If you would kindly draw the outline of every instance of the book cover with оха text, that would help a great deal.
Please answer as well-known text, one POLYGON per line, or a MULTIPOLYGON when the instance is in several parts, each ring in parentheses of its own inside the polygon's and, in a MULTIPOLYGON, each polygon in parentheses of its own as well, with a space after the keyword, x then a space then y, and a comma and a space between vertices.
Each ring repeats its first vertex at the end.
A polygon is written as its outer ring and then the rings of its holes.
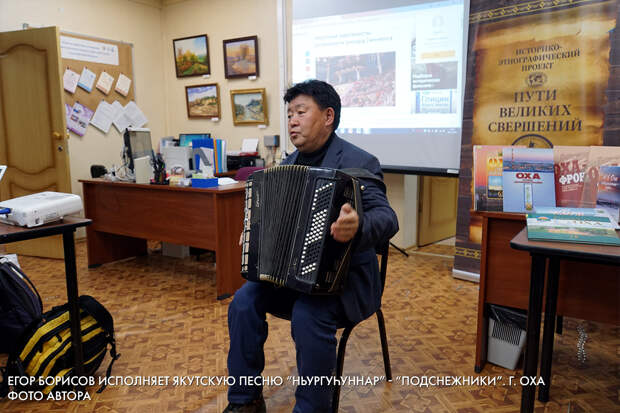
POLYGON ((555 206, 554 161, 552 149, 512 147, 505 147, 503 151, 503 211, 508 212, 531 212, 535 207, 548 206, 555 206))

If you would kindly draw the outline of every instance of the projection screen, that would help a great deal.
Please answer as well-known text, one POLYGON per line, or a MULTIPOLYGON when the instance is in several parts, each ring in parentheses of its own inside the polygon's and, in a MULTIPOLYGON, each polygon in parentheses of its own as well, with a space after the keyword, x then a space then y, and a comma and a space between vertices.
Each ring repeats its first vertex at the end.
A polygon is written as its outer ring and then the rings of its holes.
POLYGON ((457 175, 460 162, 460 153, 465 57, 467 44, 465 17, 468 13, 466 0, 429 1, 393 0, 375 1, 371 0, 293 0, 291 45, 292 83, 311 78, 323 79, 333 85, 340 94, 343 105, 338 135, 377 156, 384 171, 444 175, 457 175))

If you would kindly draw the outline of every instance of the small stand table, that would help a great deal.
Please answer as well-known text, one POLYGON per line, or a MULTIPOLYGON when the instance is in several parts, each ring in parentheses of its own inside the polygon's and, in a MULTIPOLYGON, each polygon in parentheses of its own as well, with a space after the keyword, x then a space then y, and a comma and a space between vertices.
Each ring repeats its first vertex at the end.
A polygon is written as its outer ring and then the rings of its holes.
POLYGON ((72 217, 66 217, 63 221, 32 228, 19 227, 0 223, 0 244, 26 240, 62 234, 63 240, 67 294, 69 306, 70 325, 72 340, 72 345, 74 352, 75 371, 77 376, 83 376, 83 353, 80 329, 77 277, 75 252, 74 235, 76 228, 85 226, 91 224, 92 220, 72 217))
MULTIPOLYGON (((523 375, 527 380, 535 378, 537 370, 542 304, 547 258, 549 263, 545 308, 545 319, 540 374, 544 381, 539 391, 539 400, 544 401, 548 400, 551 377, 551 368, 558 290, 558 284, 561 260, 579 261, 618 266, 620 265, 620 247, 559 242, 537 241, 528 240, 526 227, 510 241, 511 248, 528 252, 531 256, 531 273, 526 337, 525 358, 523 375)), ((521 405, 521 412, 533 412, 535 400, 535 384, 523 385, 521 405)))

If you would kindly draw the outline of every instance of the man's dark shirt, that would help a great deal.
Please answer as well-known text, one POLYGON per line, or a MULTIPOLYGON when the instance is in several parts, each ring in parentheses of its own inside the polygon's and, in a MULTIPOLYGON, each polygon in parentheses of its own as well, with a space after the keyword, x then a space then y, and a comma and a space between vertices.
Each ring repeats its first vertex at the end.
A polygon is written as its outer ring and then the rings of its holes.
POLYGON ((314 167, 319 167, 321 164, 330 145, 334 139, 335 134, 333 132, 323 146, 319 149, 313 152, 308 154, 300 152, 295 163, 296 165, 300 165, 314 167))

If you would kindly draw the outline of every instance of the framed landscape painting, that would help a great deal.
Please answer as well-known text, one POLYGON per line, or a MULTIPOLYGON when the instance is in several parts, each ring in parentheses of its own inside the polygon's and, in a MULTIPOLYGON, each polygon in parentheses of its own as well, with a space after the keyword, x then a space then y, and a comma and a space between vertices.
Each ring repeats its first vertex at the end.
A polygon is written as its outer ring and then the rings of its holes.
POLYGON ((248 37, 224 40, 223 45, 225 72, 225 78, 235 78, 253 76, 258 76, 259 72, 259 65, 257 36, 250 36, 248 37))
POLYGON ((187 113, 189 118, 220 118, 220 106, 219 89, 218 84, 214 83, 212 84, 207 84, 188 86, 185 87, 186 91, 186 97, 187 113))
POLYGON ((230 90, 233 115, 233 123, 236 125, 251 125, 268 124, 268 119, 266 97, 266 93, 264 88, 256 89, 230 90))
POLYGON ((176 73, 176 77, 181 77, 198 76, 206 74, 210 74, 210 69, 208 45, 208 40, 207 35, 200 35, 196 36, 188 37, 173 40, 173 45, 176 73))

